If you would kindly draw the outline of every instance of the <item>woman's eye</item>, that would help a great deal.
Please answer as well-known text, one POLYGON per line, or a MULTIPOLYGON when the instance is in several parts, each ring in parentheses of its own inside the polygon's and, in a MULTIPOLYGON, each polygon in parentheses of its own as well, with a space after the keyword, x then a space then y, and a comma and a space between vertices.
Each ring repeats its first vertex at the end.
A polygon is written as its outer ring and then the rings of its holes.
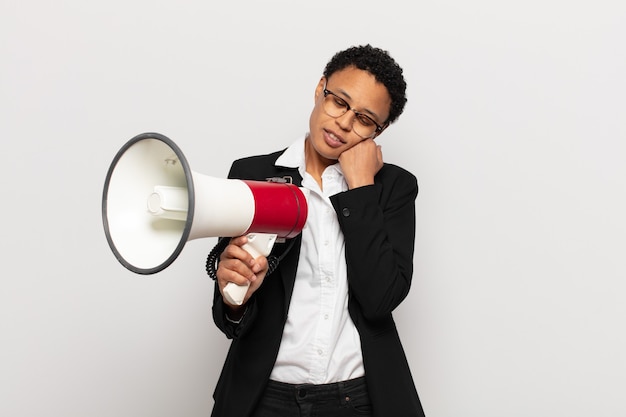
POLYGON ((339 107, 347 108, 348 106, 346 102, 339 98, 335 98, 335 104, 339 107))
POLYGON ((375 124, 374 121, 367 116, 359 114, 358 116, 357 114, 357 119, 359 122, 360 123, 365 126, 371 126, 375 124))

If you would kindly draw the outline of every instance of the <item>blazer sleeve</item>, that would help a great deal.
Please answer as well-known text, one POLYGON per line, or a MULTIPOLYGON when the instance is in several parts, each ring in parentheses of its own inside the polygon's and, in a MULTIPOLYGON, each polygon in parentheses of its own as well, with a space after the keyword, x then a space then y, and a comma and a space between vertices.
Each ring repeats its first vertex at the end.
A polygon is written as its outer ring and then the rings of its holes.
POLYGON ((257 308, 254 295, 247 303, 246 302, 244 315, 238 323, 228 320, 226 313, 226 308, 216 280, 214 291, 214 295, 212 313, 214 322, 219 329, 230 339, 235 339, 246 333, 246 331, 254 320, 257 314, 257 308))
POLYGON ((417 180, 412 174, 398 167, 386 164, 377 176, 375 184, 346 191, 332 196, 331 201, 337 214, 340 226, 344 235, 348 278, 351 294, 357 301, 365 318, 375 319, 387 316, 402 302, 409 292, 413 271, 413 259, 415 235, 415 201, 418 191, 417 180))

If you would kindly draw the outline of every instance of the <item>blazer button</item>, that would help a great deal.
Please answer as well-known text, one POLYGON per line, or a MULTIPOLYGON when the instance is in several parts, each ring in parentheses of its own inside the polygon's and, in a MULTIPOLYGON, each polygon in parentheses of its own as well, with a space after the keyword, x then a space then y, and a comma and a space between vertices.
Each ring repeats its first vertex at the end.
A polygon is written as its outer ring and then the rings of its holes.
POLYGON ((349 217, 350 213, 350 210, 347 208, 343 208, 342 211, 343 216, 345 217, 349 217))

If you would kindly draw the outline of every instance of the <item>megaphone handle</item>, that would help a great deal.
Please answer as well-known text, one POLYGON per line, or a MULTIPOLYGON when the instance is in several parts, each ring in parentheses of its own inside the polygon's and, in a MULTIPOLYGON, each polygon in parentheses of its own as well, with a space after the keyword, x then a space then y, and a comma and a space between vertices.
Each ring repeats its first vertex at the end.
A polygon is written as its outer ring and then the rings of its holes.
POLYGON ((242 305, 243 301, 249 287, 249 283, 242 285, 238 285, 230 281, 225 287, 223 291, 223 295, 226 300, 230 303, 236 305, 242 305))
MULTIPOLYGON (((241 247, 255 258, 262 256, 268 257, 276 240, 277 234, 255 233, 247 234, 248 242, 241 247)), ((231 282, 224 287, 223 294, 226 300, 230 303, 236 305, 240 305, 242 304, 249 287, 249 283, 241 286, 231 282)))

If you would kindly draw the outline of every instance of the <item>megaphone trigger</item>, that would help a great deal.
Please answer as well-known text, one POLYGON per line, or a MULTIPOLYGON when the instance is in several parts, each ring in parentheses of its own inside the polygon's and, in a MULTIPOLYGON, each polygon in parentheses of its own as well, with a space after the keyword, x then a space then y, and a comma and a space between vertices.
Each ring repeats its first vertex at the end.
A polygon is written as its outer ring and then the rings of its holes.
POLYGON ((259 256, 263 256, 267 257, 271 253, 272 248, 276 241, 278 236, 277 234, 263 233, 250 233, 246 235, 248 242, 241 247, 247 251, 247 252, 255 258, 258 258, 259 256))

